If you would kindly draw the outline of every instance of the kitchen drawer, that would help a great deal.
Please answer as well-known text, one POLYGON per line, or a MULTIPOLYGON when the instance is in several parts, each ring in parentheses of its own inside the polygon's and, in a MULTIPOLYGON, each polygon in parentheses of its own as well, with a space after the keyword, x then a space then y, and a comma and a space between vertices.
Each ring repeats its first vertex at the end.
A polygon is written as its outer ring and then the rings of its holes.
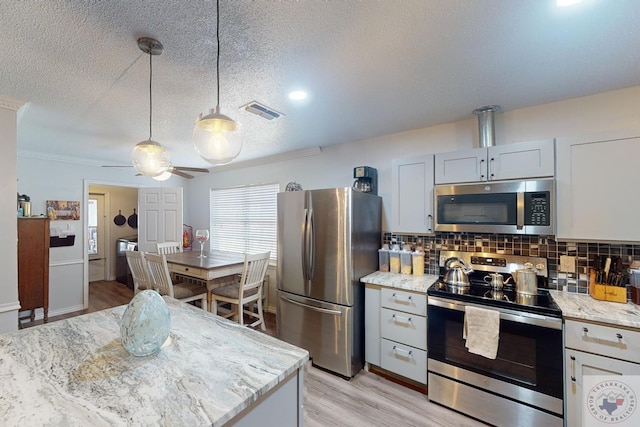
POLYGON ((168 263, 168 267, 171 273, 182 274, 187 276, 199 278, 203 280, 207 280, 207 270, 195 267, 186 266, 178 264, 168 263))
POLYGON ((418 382, 425 385, 427 381, 427 352, 425 351, 384 339, 381 339, 381 366, 382 368, 418 382))
POLYGON ((392 309, 423 316, 426 316, 427 312, 427 299, 425 294, 409 292, 391 288, 381 288, 381 306, 392 309))
POLYGON ((640 363, 640 331, 626 329, 613 326, 608 326, 569 320, 565 320, 565 347, 574 349, 628 361, 640 363))
POLYGON ((381 308, 380 323, 381 337, 424 350, 426 350, 427 336, 427 319, 421 316, 409 314, 393 310, 381 308))

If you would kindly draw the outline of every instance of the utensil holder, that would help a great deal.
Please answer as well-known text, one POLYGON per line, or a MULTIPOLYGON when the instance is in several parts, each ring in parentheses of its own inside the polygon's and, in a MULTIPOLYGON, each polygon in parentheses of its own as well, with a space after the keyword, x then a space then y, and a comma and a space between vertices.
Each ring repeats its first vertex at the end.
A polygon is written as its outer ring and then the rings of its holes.
POLYGON ((612 286, 605 284, 596 283, 595 276, 595 270, 591 269, 590 274, 589 295, 598 300, 623 303, 627 303, 627 288, 619 286, 612 286))

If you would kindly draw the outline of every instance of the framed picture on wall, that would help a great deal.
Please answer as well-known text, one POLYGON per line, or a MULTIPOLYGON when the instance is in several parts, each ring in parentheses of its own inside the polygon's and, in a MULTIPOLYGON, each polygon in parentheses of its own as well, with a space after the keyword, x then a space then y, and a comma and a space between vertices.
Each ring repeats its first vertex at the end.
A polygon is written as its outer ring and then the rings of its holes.
POLYGON ((80 220, 80 201, 57 201, 47 200, 46 203, 47 216, 52 220, 80 220))

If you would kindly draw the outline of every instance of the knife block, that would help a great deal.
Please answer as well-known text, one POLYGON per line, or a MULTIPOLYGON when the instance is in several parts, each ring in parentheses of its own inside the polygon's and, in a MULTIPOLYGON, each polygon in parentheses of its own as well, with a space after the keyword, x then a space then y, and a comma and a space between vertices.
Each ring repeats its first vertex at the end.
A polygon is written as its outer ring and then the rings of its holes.
POLYGON ((627 303, 627 287, 613 286, 597 283, 595 279, 596 275, 595 270, 591 269, 590 272, 589 291, 589 295, 593 297, 594 299, 614 302, 627 303))

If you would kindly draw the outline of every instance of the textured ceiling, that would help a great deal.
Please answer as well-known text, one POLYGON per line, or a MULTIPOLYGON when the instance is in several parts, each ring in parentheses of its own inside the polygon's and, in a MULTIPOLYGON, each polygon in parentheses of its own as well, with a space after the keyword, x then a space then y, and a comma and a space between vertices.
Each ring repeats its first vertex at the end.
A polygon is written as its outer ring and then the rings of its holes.
MULTIPOLYGON (((558 9, 554 0, 282 0, 221 0, 220 104, 223 110, 233 110, 242 124, 245 143, 238 162, 305 148, 345 142, 472 117, 473 108, 495 103, 508 110, 632 86, 640 85, 640 3, 636 0, 586 0, 578 7, 558 9), (237 109, 253 99, 287 115, 272 122, 237 109), (287 92, 302 87, 310 93, 309 99, 297 104, 287 99, 287 92)), ((128 164, 132 146, 149 137, 149 58, 138 49, 136 39, 142 36, 155 37, 164 44, 165 51, 153 61, 153 139, 168 147, 173 165, 209 167, 193 150, 191 136, 196 115, 215 106, 215 1, 70 1, 0 0, 0 93, 30 102, 19 116, 18 151, 25 153, 42 153, 106 164, 128 164)))

